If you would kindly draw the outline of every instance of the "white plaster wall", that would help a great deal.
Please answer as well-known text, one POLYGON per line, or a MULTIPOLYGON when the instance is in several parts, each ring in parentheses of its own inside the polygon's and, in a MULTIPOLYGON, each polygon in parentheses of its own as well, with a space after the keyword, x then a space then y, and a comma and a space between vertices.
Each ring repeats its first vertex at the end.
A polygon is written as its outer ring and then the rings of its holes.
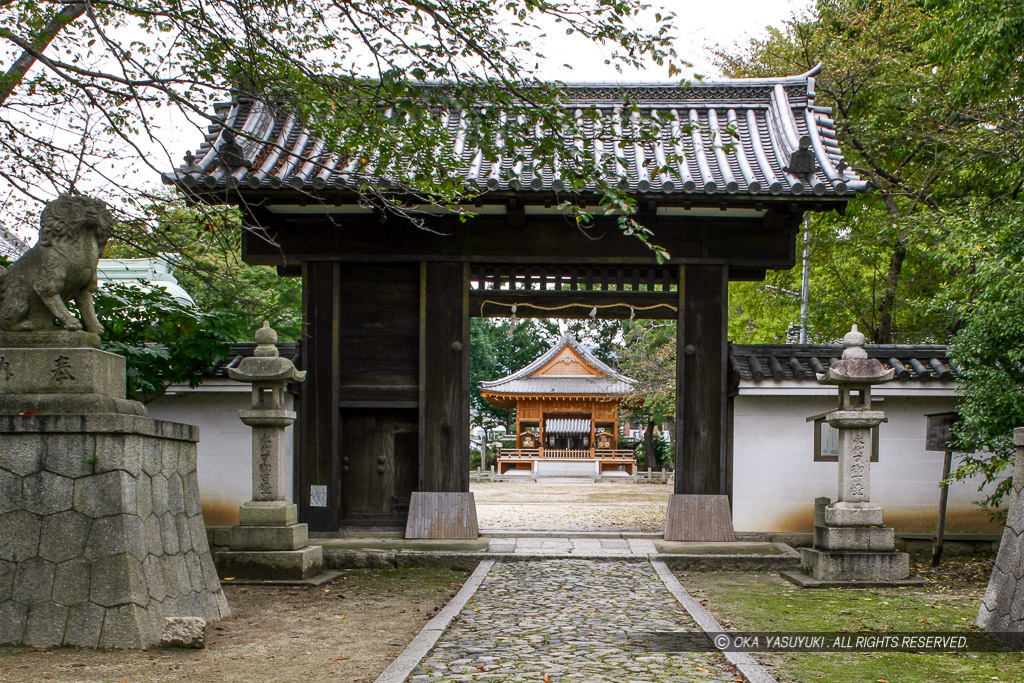
MULTIPOLYGON (((251 407, 251 394, 247 387, 232 382, 231 384, 205 384, 193 391, 185 387, 175 387, 166 395, 147 405, 149 417, 195 425, 200 428, 200 441, 198 445, 198 473, 200 496, 206 525, 232 525, 238 523, 238 506, 252 498, 251 470, 251 429, 242 423, 237 411, 251 407)), ((288 427, 285 438, 285 490, 289 501, 293 496, 293 428, 288 427)), ((293 398, 286 394, 286 407, 292 408, 293 398)))
MULTIPOLYGON (((836 499, 838 463, 813 461, 813 424, 804 419, 836 408, 835 389, 816 395, 793 395, 792 390, 769 393, 763 386, 757 394, 739 395, 734 399, 733 522, 736 531, 763 532, 812 532, 814 498, 821 496, 836 499)), ((878 407, 884 410, 889 421, 880 426, 878 463, 871 463, 871 499, 883 507, 885 523, 899 531, 935 533, 943 453, 924 451, 926 414, 954 410, 955 401, 952 391, 913 396, 893 395, 899 389, 889 384, 878 407)), ((954 483, 950 488, 947 518, 947 533, 993 532, 998 530, 972 502, 984 496, 977 491, 978 480, 954 483)))

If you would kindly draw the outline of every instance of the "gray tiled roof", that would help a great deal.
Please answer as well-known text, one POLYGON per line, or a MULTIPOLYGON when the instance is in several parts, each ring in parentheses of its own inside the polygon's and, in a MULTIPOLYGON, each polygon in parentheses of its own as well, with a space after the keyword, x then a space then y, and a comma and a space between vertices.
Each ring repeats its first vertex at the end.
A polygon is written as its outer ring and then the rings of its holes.
POLYGON ((478 384, 482 392, 507 394, 604 395, 623 395, 634 391, 635 381, 619 373, 596 357, 575 339, 571 333, 566 333, 554 346, 525 367, 506 377, 492 381, 483 381, 478 384), (569 346, 589 364, 605 376, 553 376, 529 377, 557 355, 565 346, 569 346))
POLYGON ((492 393, 515 394, 543 394, 566 395, 572 394, 587 395, 618 395, 630 393, 634 390, 632 385, 621 380, 603 377, 536 377, 515 380, 504 383, 496 387, 484 387, 482 382, 480 387, 485 391, 492 393))
MULTIPOLYGON (((230 342, 227 356, 203 374, 204 376, 224 378, 228 377, 227 369, 237 367, 243 358, 254 356, 256 342, 230 342)), ((281 342, 276 344, 280 356, 298 363, 300 354, 300 345, 296 342, 281 342)))
MULTIPOLYGON (((816 381, 816 373, 824 372, 832 361, 841 357, 843 347, 838 344, 823 345, 807 344, 780 344, 776 345, 729 345, 729 368, 742 380, 758 382, 765 380, 793 380, 816 381)), ((886 368, 892 368, 896 370, 894 379, 904 381, 953 381, 958 374, 957 369, 948 359, 945 345, 865 345, 869 357, 879 359, 886 368)))
MULTIPOLYGON (((615 160, 610 180, 634 192, 661 196, 728 195, 763 197, 804 195, 839 198, 866 190, 868 185, 847 167, 839 148, 830 109, 814 105, 814 77, 819 68, 804 74, 782 78, 748 79, 696 83, 689 86, 650 84, 582 84, 565 86, 565 99, 572 114, 581 116, 586 139, 577 142, 582 154, 615 160), (620 144, 623 131, 635 126, 634 116, 660 121, 661 136, 656 142, 620 144), (814 172, 794 175, 786 170, 802 141, 808 144, 814 160, 814 172), (673 172, 659 177, 654 169, 671 164, 673 172), (626 100, 638 108, 635 112, 623 105, 626 100), (596 118, 582 115, 596 110, 596 118), (725 133, 732 126, 736 135, 725 133)), ((386 171, 356 167, 357 159, 347 161, 329 152, 293 116, 251 98, 241 96, 217 107, 216 114, 241 134, 237 138, 248 164, 225 167, 218 149, 225 143, 221 126, 213 126, 198 150, 193 167, 181 166, 163 180, 197 191, 236 187, 240 190, 300 190, 316 192, 351 189, 364 182, 387 186, 386 171)), ((459 134, 463 122, 461 109, 442 112, 438 123, 448 130, 453 151, 465 161, 464 178, 482 190, 556 192, 564 190, 557 169, 502 159, 492 164, 459 134)))

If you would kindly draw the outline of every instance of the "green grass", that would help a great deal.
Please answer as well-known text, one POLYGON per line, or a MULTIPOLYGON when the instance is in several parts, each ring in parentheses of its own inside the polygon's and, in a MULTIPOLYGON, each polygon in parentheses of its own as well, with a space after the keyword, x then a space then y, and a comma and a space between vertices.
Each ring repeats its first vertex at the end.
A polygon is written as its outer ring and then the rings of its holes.
MULTIPOLYGON (((740 631, 873 631, 877 632, 958 631, 972 630, 980 601, 979 585, 962 585, 951 589, 940 584, 916 588, 882 589, 801 589, 773 574, 679 574, 683 584, 708 606, 726 628, 732 627, 740 631)), ((772 671, 780 681, 833 681, 853 683, 887 681, 891 683, 960 683, 1000 681, 1024 682, 1024 656, 1018 652, 922 653, 888 652, 860 653, 777 653, 754 653, 758 660, 773 667, 772 671)))

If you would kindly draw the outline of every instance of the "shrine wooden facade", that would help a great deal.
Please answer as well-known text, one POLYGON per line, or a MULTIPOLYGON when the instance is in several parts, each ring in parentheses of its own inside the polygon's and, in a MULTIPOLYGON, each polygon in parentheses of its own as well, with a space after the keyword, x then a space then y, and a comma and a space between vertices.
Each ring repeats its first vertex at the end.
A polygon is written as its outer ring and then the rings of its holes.
POLYGON ((633 450, 619 447, 619 403, 623 397, 635 390, 635 383, 596 358, 570 334, 566 334, 550 349, 525 367, 504 378, 480 383, 481 396, 495 407, 516 410, 516 442, 514 448, 501 448, 497 462, 497 472, 502 475, 607 477, 636 475, 636 462, 633 450))
MULTIPOLYGON (((613 217, 598 216, 584 228, 556 208, 567 196, 555 172, 502 158, 492 164, 465 147, 467 181, 483 189, 470 221, 445 212, 425 217, 425 228, 364 206, 353 188, 354 167, 322 150, 288 115, 243 96, 216 111, 225 124, 213 127, 190 163, 164 176, 195 201, 238 204, 248 221, 266 232, 243 234, 243 257, 248 263, 276 266, 281 275, 303 278, 305 328, 301 358, 308 377, 300 392, 295 497, 302 519, 318 532, 356 525, 403 525, 412 492, 467 491, 469 463, 469 317, 508 315, 514 305, 518 316, 583 317, 596 305, 602 317, 643 317, 673 320, 677 326, 676 492, 698 494, 728 494, 726 331, 728 281, 762 279, 767 270, 793 267, 803 213, 839 209, 866 185, 842 161, 829 111, 814 105, 813 73, 793 77, 696 84, 567 86, 566 97, 584 115, 606 119, 580 147, 587 154, 616 149, 613 132, 628 116, 656 116, 665 123, 662 140, 621 151, 618 182, 637 200, 637 219, 671 255, 661 264, 637 238, 623 234, 613 217), (669 149, 686 157, 669 172, 656 175, 669 149), (240 164, 224 128, 236 131, 246 164, 240 164), (626 100, 636 105, 636 112, 622 110, 626 100)), ((459 112, 450 111, 442 124, 457 131, 459 112)), ((574 197, 595 206, 596 196, 584 191, 574 197)))

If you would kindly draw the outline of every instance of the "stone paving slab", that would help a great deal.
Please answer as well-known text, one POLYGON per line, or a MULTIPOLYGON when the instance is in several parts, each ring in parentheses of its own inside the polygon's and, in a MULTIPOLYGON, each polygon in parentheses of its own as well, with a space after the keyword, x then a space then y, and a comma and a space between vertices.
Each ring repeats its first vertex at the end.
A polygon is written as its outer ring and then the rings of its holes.
POLYGON ((677 683, 685 681, 736 681, 737 674, 671 594, 650 562, 596 561, 570 558, 535 562, 495 563, 475 594, 408 680, 420 683, 450 683, 468 681, 534 682, 543 680, 588 683, 677 683))
POLYGON ((598 557, 605 556, 612 557, 637 555, 650 556, 658 552, 652 539, 549 537, 541 538, 519 537, 492 537, 488 549, 488 553, 499 553, 561 555, 585 555, 589 557, 598 557))

